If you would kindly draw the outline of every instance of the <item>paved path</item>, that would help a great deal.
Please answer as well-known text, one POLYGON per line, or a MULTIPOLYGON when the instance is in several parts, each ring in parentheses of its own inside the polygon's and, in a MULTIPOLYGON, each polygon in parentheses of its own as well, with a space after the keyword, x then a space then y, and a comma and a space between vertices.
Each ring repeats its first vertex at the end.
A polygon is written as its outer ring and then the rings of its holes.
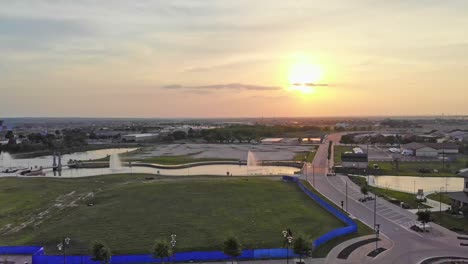
MULTIPOLYGON (((325 263, 328 264, 354 263, 357 264, 366 263, 373 260, 373 258, 367 256, 370 252, 374 251, 376 246, 375 242, 370 243, 362 246, 356 249, 345 259, 338 259, 337 256, 341 252, 347 247, 355 243, 372 238, 375 238, 375 235, 368 235, 370 236, 365 236, 352 239, 342 243, 331 250, 329 253, 325 263)), ((378 241, 378 247, 382 247, 390 250, 393 246, 393 242, 385 237, 380 237, 380 241, 378 241)), ((380 254, 383 255, 383 253, 380 254)))
MULTIPOLYGON (((380 224, 381 233, 394 243, 394 247, 384 252, 370 263, 418 263, 424 259, 433 256, 455 256, 468 257, 468 248, 459 246, 460 241, 456 239, 458 234, 432 223, 433 232, 423 234, 412 231, 408 228, 416 222, 416 216, 405 210, 399 207, 379 198, 377 201, 377 206, 376 223, 380 224)), ((359 188, 346 177, 340 176, 326 176, 328 168, 328 140, 338 141, 341 136, 337 133, 329 136, 325 142, 318 148, 313 164, 314 170, 307 169, 307 178, 310 183, 315 185, 316 189, 334 203, 340 206, 342 201, 344 201, 349 213, 369 226, 373 228, 374 224, 374 201, 362 203, 355 199, 362 197, 359 188), (348 186, 348 199, 346 199, 346 181, 348 186)))
MULTIPOLYGON (((290 264, 294 264, 300 260, 298 259, 289 259, 289 261, 285 259, 280 259, 282 260, 260 260, 242 261, 238 261, 238 262, 234 261, 234 264, 239 264, 237 263, 246 264, 285 264, 288 262, 290 264)), ((307 259, 303 259, 303 261, 307 264, 325 264, 326 259, 322 258, 309 258, 307 259)), ((226 261, 222 262, 197 262, 197 264, 232 264, 232 262, 230 261, 226 261)))

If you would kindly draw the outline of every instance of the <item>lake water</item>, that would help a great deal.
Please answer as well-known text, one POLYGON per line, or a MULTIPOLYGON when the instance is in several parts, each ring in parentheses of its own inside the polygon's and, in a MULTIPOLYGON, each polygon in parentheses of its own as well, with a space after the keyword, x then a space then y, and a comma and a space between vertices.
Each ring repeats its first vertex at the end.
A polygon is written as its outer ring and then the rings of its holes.
MULTIPOLYGON (((109 155, 117 153, 118 154, 124 153, 136 150, 136 148, 112 148, 108 149, 94 150, 88 151, 62 155, 62 164, 65 165, 67 164, 68 160, 91 160, 104 158, 109 155)), ((51 155, 33 158, 23 159, 15 159, 7 160, 0 162, 0 167, 6 168, 11 167, 29 167, 27 168, 38 166, 47 167, 51 167, 53 163, 53 156, 51 155)))
POLYGON ((391 189, 414 193, 419 189, 423 189, 425 193, 430 192, 439 191, 442 186, 444 191, 462 191, 464 186, 464 178, 448 177, 423 177, 401 176, 370 176, 370 181, 375 183, 378 187, 391 189))
MULTIPOLYGON (((112 170, 108 168, 102 168, 64 169, 61 173, 61 177, 82 177, 111 174, 124 173, 142 173, 157 174, 166 175, 179 176, 202 175, 227 175, 227 172, 235 176, 252 175, 292 175, 294 172, 299 170, 298 168, 283 166, 250 166, 228 165, 204 165, 190 168, 178 169, 160 169, 145 167, 133 167, 131 168, 125 167, 120 170, 112 170)), ((54 172, 51 170, 46 170, 46 176, 54 176, 54 172)))

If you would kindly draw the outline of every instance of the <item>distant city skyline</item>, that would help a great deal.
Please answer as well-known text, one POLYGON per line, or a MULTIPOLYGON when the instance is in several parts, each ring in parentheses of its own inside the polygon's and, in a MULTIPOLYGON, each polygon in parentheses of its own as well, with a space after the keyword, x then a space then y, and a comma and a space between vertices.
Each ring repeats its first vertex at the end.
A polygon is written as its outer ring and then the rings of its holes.
POLYGON ((468 115, 468 33, 467 1, 369 1, 313 1, 305 0, 285 2, 260 1, 187 0, 135 2, 122 0, 109 2, 81 1, 0 1, 0 54, 0 119, 7 117, 91 117, 208 118, 237 117, 391 116, 468 115))

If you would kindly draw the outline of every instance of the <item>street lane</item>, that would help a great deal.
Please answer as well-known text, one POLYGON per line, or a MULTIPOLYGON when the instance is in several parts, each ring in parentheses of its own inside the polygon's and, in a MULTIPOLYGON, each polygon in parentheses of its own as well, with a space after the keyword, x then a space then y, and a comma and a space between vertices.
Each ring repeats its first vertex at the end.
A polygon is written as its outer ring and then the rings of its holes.
MULTIPOLYGON (((380 255, 371 262, 374 263, 417 263, 429 257, 442 256, 451 256, 468 257, 468 248, 459 246, 459 240, 456 239, 457 234, 435 224, 431 223, 434 231, 430 233, 417 233, 409 229, 410 226, 416 223, 416 216, 408 211, 401 208, 382 199, 377 198, 377 208, 376 223, 380 224, 381 233, 394 242, 394 246, 380 255)), ((334 161, 328 162, 328 140, 338 142, 342 134, 333 134, 328 136, 327 140, 319 147, 312 165, 307 168, 306 172, 308 181, 321 193, 337 205, 341 207, 341 201, 344 201, 346 210, 346 200, 348 212, 353 216, 357 218, 372 228, 374 225, 374 201, 370 201, 363 203, 356 200, 362 197, 358 186, 353 183, 345 176, 327 176, 328 168, 334 161), (348 199, 346 199, 345 191, 346 181, 348 186, 348 199)))

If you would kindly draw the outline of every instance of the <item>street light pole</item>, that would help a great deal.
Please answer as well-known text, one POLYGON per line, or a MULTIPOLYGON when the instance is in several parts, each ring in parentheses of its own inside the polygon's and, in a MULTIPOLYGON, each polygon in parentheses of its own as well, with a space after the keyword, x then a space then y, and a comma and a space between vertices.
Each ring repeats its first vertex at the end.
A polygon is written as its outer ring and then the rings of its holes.
POLYGON ((347 184, 348 186, 347 181, 345 181, 346 184, 345 185, 346 189, 345 187, 346 192, 345 190, 346 196, 346 212, 348 212, 348 189, 347 184))
POLYGON ((289 264, 289 249, 291 245, 293 239, 292 232, 289 228, 287 230, 283 231, 282 232, 283 236, 286 241, 287 253, 287 264, 289 264))
POLYGON ((63 239, 57 246, 57 247, 59 251, 63 251, 63 263, 66 264, 66 248, 70 243, 71 239, 67 237, 63 239))
POLYGON ((374 228, 375 230, 376 238, 376 242, 375 240, 376 244, 375 251, 376 253, 378 250, 378 244, 380 229, 380 224, 376 224, 374 228))
POLYGON ((171 237, 172 254, 173 259, 175 254, 174 252, 174 249, 176 245, 176 234, 172 234, 171 237))
POLYGON ((377 196, 375 191, 374 196, 375 194, 374 205, 374 228, 376 224, 376 208, 377 196))
POLYGON ((315 168, 313 163, 312 161, 312 165, 313 179, 313 185, 315 188, 315 173, 314 168, 315 168))
POLYGON ((442 209, 441 205, 442 195, 442 191, 443 187, 440 187, 439 194, 440 210, 439 209, 440 222, 442 222, 442 209))

